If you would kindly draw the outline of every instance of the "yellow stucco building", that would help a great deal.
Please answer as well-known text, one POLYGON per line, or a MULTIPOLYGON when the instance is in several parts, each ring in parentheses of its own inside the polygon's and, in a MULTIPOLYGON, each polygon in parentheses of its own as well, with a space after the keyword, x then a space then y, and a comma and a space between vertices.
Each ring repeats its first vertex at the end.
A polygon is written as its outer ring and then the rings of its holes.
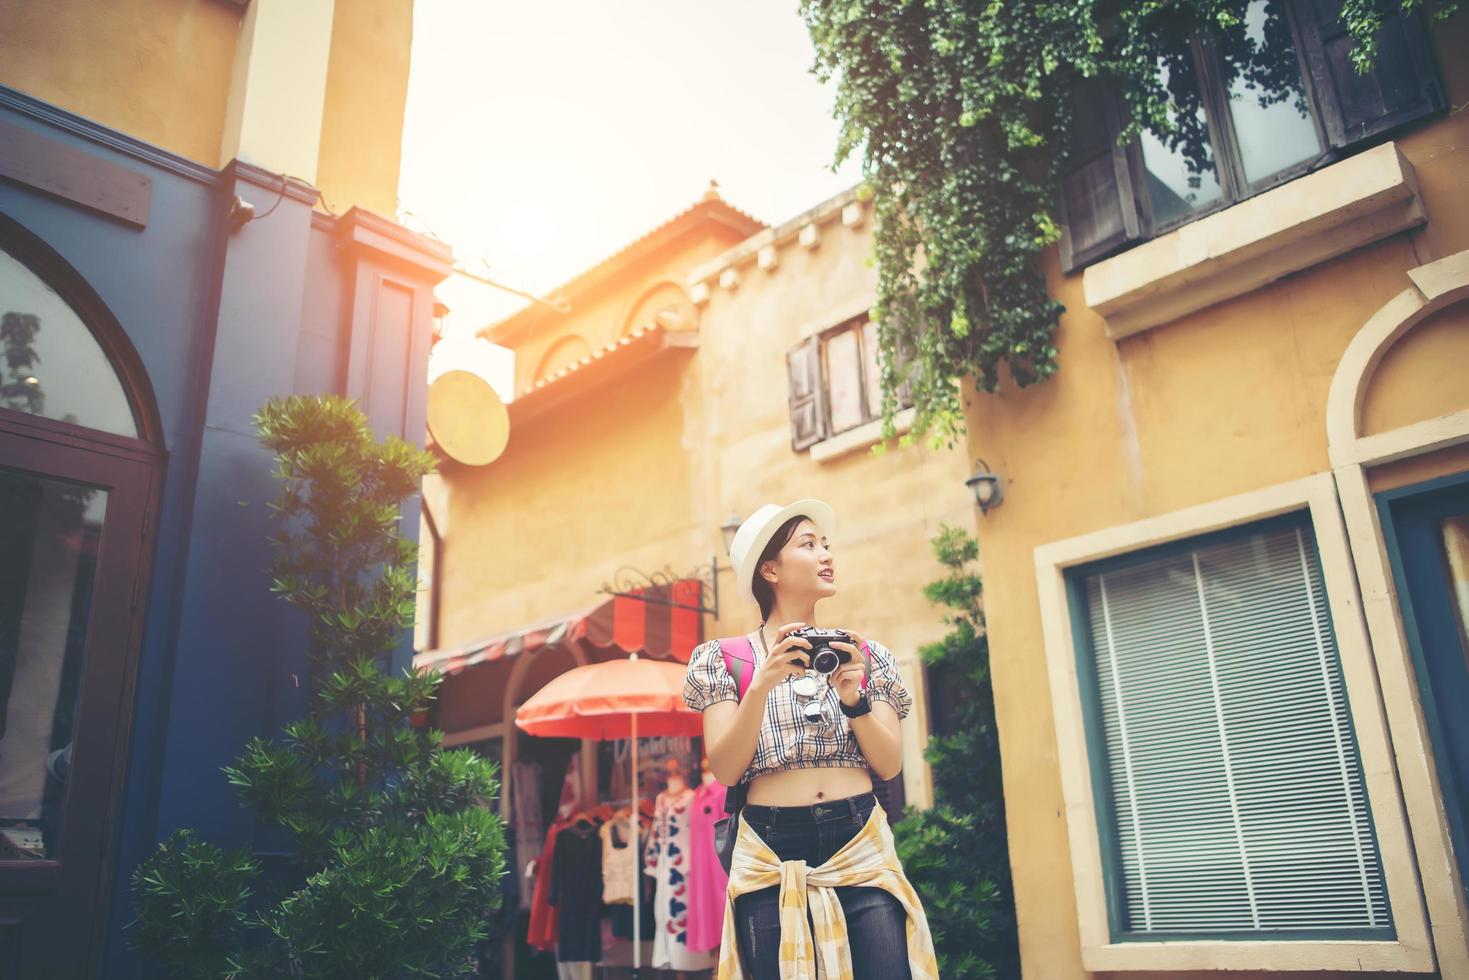
POLYGON ((357 3, 328 0, 123 0, 99 4, 82 0, 9 0, 0 11, 0 83, 204 166, 222 168, 237 157, 316 186, 332 209, 340 213, 355 205, 388 217, 394 216, 412 36, 413 0, 371 0, 357 3))
MULTIPOLYGON (((1469 24, 1463 16, 1431 27, 1416 14, 1388 18, 1376 71, 1353 72, 1335 4, 1289 4, 1272 99, 1221 88, 1218 53, 1202 44, 1187 56, 1203 87, 1209 152, 1190 158, 1150 134, 1120 146, 1111 109, 1098 109, 1063 185, 1066 234, 1044 270, 1065 310, 1057 333, 1060 373, 1035 388, 966 393, 967 454, 839 455, 841 436, 792 455, 785 393, 796 404, 806 389, 765 352, 788 352, 870 307, 870 237, 861 203, 842 197, 697 266, 684 277, 700 334, 678 388, 700 391, 705 429, 671 420, 641 459, 670 483, 639 498, 687 526, 686 551, 718 551, 713 529, 747 484, 776 500, 820 473, 841 513, 856 507, 869 524, 843 551, 894 570, 852 601, 901 647, 933 634, 932 611, 900 608, 894 582, 919 583, 930 561, 923 540, 933 519, 974 520, 981 543, 1023 971, 1025 978, 1408 975, 1469 977, 1469 921, 1465 904, 1469 670, 1469 162, 1466 158, 1469 24), (957 489, 978 457, 1000 475, 1004 502, 983 514, 957 489), (684 511, 691 479, 719 489, 684 511)), ((1268 4, 1252 3, 1245 24, 1254 44, 1268 4)), ((584 532, 554 550, 587 554, 584 532)), ((639 398, 672 397, 670 387, 644 388, 639 398)), ((585 419, 609 440, 612 419, 585 419)), ((598 485, 569 468, 582 493, 598 485)))
POLYGON ((1048 283, 1066 309, 1057 332, 1060 372, 1046 384, 969 398, 968 445, 1004 478, 1005 503, 978 519, 1024 975, 1028 978, 1131 977, 1432 975, 1469 978, 1464 831, 1466 530, 1469 496, 1469 132, 1469 19, 1461 15, 1426 31, 1416 18, 1390 19, 1376 74, 1352 74, 1332 4, 1293 7, 1301 110, 1263 119, 1236 100, 1210 103, 1218 172, 1192 193, 1158 141, 1117 150, 1097 198, 1071 197, 1069 239, 1047 259, 1048 283), (1264 150, 1286 154, 1271 180, 1249 171, 1264 150), (1095 203, 1117 192, 1113 212, 1095 203))
POLYGON ((628 637, 604 585, 618 591, 639 582, 625 571, 663 572, 695 589, 684 603, 711 607, 717 582, 719 615, 698 616, 702 638, 743 633, 755 623, 759 610, 736 599, 722 531, 765 503, 816 495, 832 503, 842 524, 835 539, 840 593, 822 606, 824 622, 849 625, 893 648, 918 705, 905 724, 904 797, 922 806, 932 799, 923 751, 928 727, 924 674, 916 649, 944 633, 940 615, 920 590, 941 572, 928 543, 944 523, 968 525, 973 507, 964 452, 892 445, 882 456, 869 451, 880 440, 873 333, 866 317, 875 300, 869 206, 847 192, 777 227, 768 228, 726 204, 713 189, 695 205, 553 293, 570 312, 536 305, 485 332, 516 353, 516 398, 509 404, 510 436, 503 456, 480 468, 448 463, 425 489, 434 586, 432 642, 417 664, 451 673, 441 695, 439 722, 455 744, 502 738, 507 768, 513 758, 512 709, 570 665, 638 649, 667 656, 669 631, 655 611, 628 637))

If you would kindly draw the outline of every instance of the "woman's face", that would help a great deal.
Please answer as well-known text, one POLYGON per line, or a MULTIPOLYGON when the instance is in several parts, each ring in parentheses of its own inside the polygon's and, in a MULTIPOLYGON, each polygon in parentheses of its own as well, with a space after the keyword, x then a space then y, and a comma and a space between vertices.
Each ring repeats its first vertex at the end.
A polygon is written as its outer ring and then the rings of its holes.
POLYGON ((789 598, 824 598, 836 595, 834 560, 826 539, 811 520, 803 520, 796 528, 790 539, 779 553, 773 570, 776 576, 773 586, 780 595, 789 598))

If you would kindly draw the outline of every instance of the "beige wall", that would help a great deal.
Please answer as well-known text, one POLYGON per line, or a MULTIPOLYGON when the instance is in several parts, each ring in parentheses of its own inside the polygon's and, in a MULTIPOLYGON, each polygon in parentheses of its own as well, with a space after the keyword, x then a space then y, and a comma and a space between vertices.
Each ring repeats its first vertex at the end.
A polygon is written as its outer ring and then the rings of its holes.
MULTIPOLYGON (((972 527, 975 502, 964 482, 971 472, 964 451, 892 446, 882 457, 860 450, 820 463, 791 449, 785 354, 800 342, 802 327, 826 319, 835 327, 845 312, 875 296, 876 269, 866 261, 872 250, 870 222, 853 230, 828 221, 816 249, 806 249, 789 239, 777 247, 778 267, 766 272, 749 261, 737 267, 741 281, 733 290, 714 285, 702 319, 703 350, 696 367, 702 374, 711 437, 696 458, 702 485, 717 490, 700 496, 700 522, 716 529, 732 510, 743 517, 766 502, 782 503, 810 495, 828 501, 836 511, 840 527, 832 542, 838 571, 837 594, 818 609, 824 623, 848 626, 892 648, 910 688, 919 694, 919 705, 905 727, 905 782, 910 800, 931 800, 930 777, 920 758, 928 727, 917 648, 944 635, 940 612, 922 596, 923 586, 941 575, 929 541, 945 523, 972 527)), ((719 625, 721 633, 743 632, 759 621, 756 605, 735 605, 719 625)))
MULTIPOLYGON (((824 623, 848 625, 894 649, 919 703, 907 726, 905 782, 910 801, 931 800, 929 777, 920 757, 928 724, 917 647, 944 634, 941 615, 922 595, 922 587, 941 573, 929 543, 944 522, 966 526, 973 520, 968 461, 962 450, 898 449, 876 458, 862 449, 820 463, 791 449, 785 355, 801 341, 803 327, 826 319, 834 326, 874 293, 870 230, 831 222, 818 249, 803 249, 790 236, 777 246, 779 262, 773 271, 756 269, 752 256, 737 265, 742 280, 736 289, 716 288, 699 309, 699 349, 665 353, 624 380, 586 394, 513 428, 506 455, 481 470, 445 469, 449 498, 443 577, 441 646, 448 647, 598 601, 597 589, 622 566, 683 572, 720 555, 722 619, 706 625, 707 636, 745 632, 757 623, 758 608, 736 599, 719 528, 732 511, 744 517, 762 504, 817 495, 834 505, 842 525, 835 538, 839 594, 820 608, 824 623)), ((685 283, 689 272, 733 245, 720 235, 693 238, 643 264, 588 301, 574 298, 570 317, 542 317, 545 326, 517 344, 517 384, 526 385, 546 350, 571 333, 597 347, 616 337, 647 288, 661 282, 685 283)), ((555 384, 578 384, 575 374, 555 384)))
MULTIPOLYGON (((240 140, 229 133, 232 88, 250 81, 235 82, 236 55, 247 11, 223 0, 7 0, 0 4, 0 83, 213 168, 227 164, 240 140)), ((255 0, 270 3, 277 17, 305 24, 331 23, 324 97, 319 125, 308 112, 309 132, 292 138, 311 144, 285 148, 244 146, 240 154, 269 169, 283 169, 314 183, 338 214, 355 205, 394 218, 412 33, 412 0, 346 0, 306 5, 289 0, 255 0)), ((255 72, 280 76, 263 81, 291 87, 302 64, 258 65, 255 72)), ((278 142, 283 130, 266 126, 264 133, 278 142)), ((322 97, 319 78, 305 87, 322 97)), ((247 100, 236 97, 236 111, 247 100)))
POLYGON ((711 545, 691 515, 699 492, 689 463, 677 449, 695 420, 682 404, 684 391, 691 384, 687 353, 673 353, 638 377, 513 429, 505 454, 484 468, 444 467, 449 509, 442 555, 440 644, 448 647, 596 603, 598 589, 624 564, 652 570, 671 564, 680 572, 707 561, 711 545))
MULTIPOLYGON (((1115 342, 1105 337, 1103 321, 1083 301, 1080 276, 1062 276, 1052 260, 1047 275, 1066 312, 1057 333, 1061 370, 1047 383, 1023 391, 1007 384, 996 394, 975 396, 967 414, 969 454, 984 457, 1008 481, 1005 504, 979 520, 1013 867, 1025 977, 1045 979, 1083 977, 1071 863, 1057 760, 1056 728, 1043 648, 1034 555, 1037 546, 1328 471, 1325 413, 1328 389, 1343 351, 1370 315, 1409 285, 1405 271, 1469 246, 1469 203, 1462 177, 1469 169, 1469 118, 1461 113, 1420 128, 1397 141, 1416 172, 1429 223, 1163 326, 1115 342)), ((1370 431, 1466 407, 1464 308, 1442 313, 1389 358, 1370 391, 1365 417, 1370 431)), ((1469 72, 1453 52, 1469 48, 1468 18, 1458 17, 1437 38, 1452 105, 1469 101, 1469 72)), ((1393 466, 1392 486, 1466 468, 1469 456, 1461 448, 1393 466)))
POLYGON ((7 0, 0 8, 0 83, 196 161, 217 166, 235 54, 243 14, 239 8, 217 0, 7 0))
POLYGON ((403 130, 402 121, 406 104, 413 23, 413 0, 346 0, 335 5, 316 182, 331 209, 339 213, 354 204, 389 218, 395 218, 403 130))

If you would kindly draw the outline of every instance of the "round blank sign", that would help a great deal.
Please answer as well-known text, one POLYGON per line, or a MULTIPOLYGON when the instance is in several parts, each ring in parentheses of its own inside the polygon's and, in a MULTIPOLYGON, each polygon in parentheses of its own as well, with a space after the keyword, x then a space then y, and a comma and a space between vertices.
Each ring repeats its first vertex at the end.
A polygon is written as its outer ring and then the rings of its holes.
POLYGON ((449 370, 435 378, 428 389, 427 428, 437 447, 450 458, 465 465, 482 466, 494 461, 505 450, 509 435, 508 410, 488 381, 478 374, 463 370, 449 370))

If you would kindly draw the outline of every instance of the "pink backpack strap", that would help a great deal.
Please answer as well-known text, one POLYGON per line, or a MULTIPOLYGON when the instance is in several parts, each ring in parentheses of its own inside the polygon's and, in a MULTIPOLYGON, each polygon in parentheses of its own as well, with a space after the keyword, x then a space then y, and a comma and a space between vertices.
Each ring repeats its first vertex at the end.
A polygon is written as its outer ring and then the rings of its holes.
MULTIPOLYGON (((752 681, 754 670, 754 653, 748 637, 740 636, 729 638, 720 638, 718 642, 726 667, 736 684, 738 697, 742 701, 752 681)), ((872 653, 869 645, 864 641, 862 649, 871 663, 872 653)), ((864 675, 860 685, 864 690, 868 685, 869 677, 864 675)))
POLYGON ((735 682, 739 699, 743 699, 752 681, 754 672, 754 654, 748 637, 740 636, 731 638, 720 638, 718 642, 727 669, 735 682))

